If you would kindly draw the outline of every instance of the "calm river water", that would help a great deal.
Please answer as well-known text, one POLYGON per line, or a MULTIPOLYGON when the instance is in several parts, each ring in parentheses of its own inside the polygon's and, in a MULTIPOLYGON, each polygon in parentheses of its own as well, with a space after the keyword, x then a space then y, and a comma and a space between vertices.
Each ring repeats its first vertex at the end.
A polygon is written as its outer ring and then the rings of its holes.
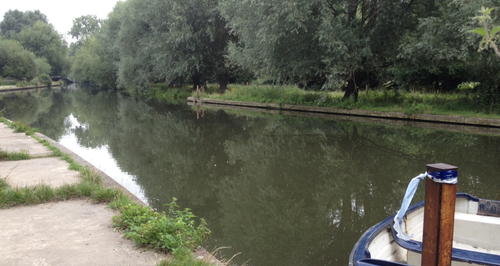
MULTIPOLYGON (((71 87, 67 89, 41 90, 0 95, 0 109, 7 118, 26 123, 76 152, 155 207, 160 208, 177 196, 180 207, 190 207, 195 215, 205 218, 213 233, 204 245, 209 249, 216 247, 232 247, 224 252, 226 258, 242 251, 234 260, 238 265, 249 260, 248 265, 347 265, 349 254, 356 241, 366 229, 397 211, 409 180, 424 171, 427 163, 443 162, 459 166, 459 190, 479 197, 500 200, 500 136, 458 133, 450 131, 316 118, 257 113, 229 110, 206 109, 198 120, 196 110, 187 105, 174 105, 141 100, 111 92, 71 87)), ((421 185, 414 202, 422 200, 424 191, 421 185)))

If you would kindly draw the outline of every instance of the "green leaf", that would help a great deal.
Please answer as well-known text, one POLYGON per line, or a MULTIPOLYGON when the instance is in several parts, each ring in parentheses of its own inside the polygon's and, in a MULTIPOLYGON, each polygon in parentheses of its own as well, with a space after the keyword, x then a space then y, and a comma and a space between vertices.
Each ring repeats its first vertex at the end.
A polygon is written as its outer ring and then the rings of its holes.
POLYGON ((494 8, 490 8, 485 11, 485 16, 488 16, 491 11, 495 9, 494 8))
POLYGON ((474 30, 470 30, 466 32, 475 33, 476 33, 484 37, 488 34, 487 33, 486 29, 482 28, 477 28, 474 30))
POLYGON ((499 32, 500 32, 500 26, 497 26, 493 27, 490 33, 490 34, 492 37, 499 32))

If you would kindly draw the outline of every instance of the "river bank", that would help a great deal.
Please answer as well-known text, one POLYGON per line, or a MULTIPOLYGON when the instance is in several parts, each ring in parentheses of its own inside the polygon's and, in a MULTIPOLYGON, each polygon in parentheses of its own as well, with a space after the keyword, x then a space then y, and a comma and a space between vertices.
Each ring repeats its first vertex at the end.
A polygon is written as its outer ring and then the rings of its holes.
MULTIPOLYGON (((37 89, 42 89, 49 88, 46 86, 28 86, 24 87, 10 86, 0 86, 0 93, 3 92, 11 92, 28 90, 37 89)), ((64 85, 59 82, 53 82, 51 86, 51 88, 58 88, 63 86, 64 85)))
POLYGON ((402 112, 392 112, 374 111, 355 109, 350 109, 323 107, 285 104, 284 105, 273 103, 264 103, 240 101, 222 100, 204 98, 188 97, 187 100, 190 103, 205 105, 219 105, 226 106, 249 107, 264 109, 270 109, 286 111, 302 112, 306 112, 322 114, 333 114, 362 117, 367 117, 398 120, 417 121, 440 123, 460 125, 481 126, 500 128, 500 119, 459 116, 425 114, 406 114, 402 112))
MULTIPOLYGON (((147 204, 133 195, 111 178, 66 148, 42 134, 29 131, 25 134, 17 132, 0 122, 0 150, 8 156, 0 160, 0 215, 5 218, 0 221, 0 225, 3 229, 0 233, 0 255, 6 265, 30 265, 47 263, 51 265, 162 265, 163 261, 172 256, 150 249, 146 250, 136 245, 133 241, 124 239, 122 234, 115 229, 115 217, 121 213, 121 207, 114 202, 118 200, 126 205, 146 206, 147 204)), ((198 248, 194 256, 208 261, 215 259, 202 248, 198 248)), ((9 126, 12 122, 5 120, 9 126)))

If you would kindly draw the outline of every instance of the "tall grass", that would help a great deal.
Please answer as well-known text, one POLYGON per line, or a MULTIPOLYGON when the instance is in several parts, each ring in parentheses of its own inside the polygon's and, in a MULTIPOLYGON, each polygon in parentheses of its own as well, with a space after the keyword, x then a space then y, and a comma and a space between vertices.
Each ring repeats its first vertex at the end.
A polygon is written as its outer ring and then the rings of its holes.
MULTIPOLYGON (((410 91, 381 89, 379 90, 365 90, 359 92, 358 102, 354 102, 352 98, 345 100, 343 98, 344 93, 340 91, 329 92, 323 91, 306 91, 294 86, 288 86, 252 85, 248 86, 242 85, 231 85, 224 94, 215 93, 202 95, 202 97, 207 98, 225 100, 244 101, 264 103, 276 103, 282 105, 288 104, 293 105, 302 105, 352 109, 360 109, 378 111, 390 111, 403 112, 407 114, 429 114, 456 115, 495 118, 500 118, 500 106, 486 110, 477 103, 477 95, 473 93, 460 92, 452 93, 429 93, 410 91)), ((193 92, 192 96, 196 96, 193 92)))
POLYGON ((32 157, 27 150, 20 149, 22 150, 19 152, 9 152, 1 150, 0 151, 0 161, 11 161, 24 160, 31 159, 32 157))
POLYGON ((170 104, 180 104, 186 102, 186 98, 190 96, 192 92, 192 88, 187 86, 179 87, 171 87, 166 84, 153 84, 147 91, 147 96, 170 104))

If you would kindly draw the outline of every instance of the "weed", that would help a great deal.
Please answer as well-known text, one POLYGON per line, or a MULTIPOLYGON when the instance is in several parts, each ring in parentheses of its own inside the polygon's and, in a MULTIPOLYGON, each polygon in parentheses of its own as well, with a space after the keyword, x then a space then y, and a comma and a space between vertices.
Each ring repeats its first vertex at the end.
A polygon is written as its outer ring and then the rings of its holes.
POLYGON ((32 157, 27 150, 23 150, 23 149, 19 152, 8 152, 1 150, 0 151, 0 161, 4 161, 8 160, 10 161, 23 160, 31 159, 32 157))
POLYGON ((130 205, 131 204, 135 204, 129 197, 123 194, 120 194, 119 196, 115 198, 109 203, 109 207, 113 209, 118 210, 124 206, 130 205))
POLYGON ((79 190, 78 191, 78 186, 74 185, 65 184, 55 189, 55 194, 57 199, 62 200, 68 200, 73 198, 77 198, 81 196, 81 194, 79 190))
POLYGON ((157 266, 209 266, 214 265, 208 262, 194 258, 190 249, 183 247, 173 251, 173 258, 169 260, 164 260, 157 264, 157 266))
POLYGON ((0 190, 2 190, 8 187, 8 186, 7 182, 5 178, 0 178, 0 190))
POLYGON ((1 189, 0 194, 0 207, 5 207, 19 205, 27 205, 38 204, 50 201, 55 198, 55 194, 52 188, 47 185, 42 184, 40 185, 30 186, 19 188, 12 188, 8 186, 4 185, 1 189))
POLYGON ((189 209, 178 210, 179 206, 176 203, 175 197, 170 204, 165 204, 170 207, 168 213, 163 212, 161 213, 154 211, 149 207, 140 206, 136 204, 131 204, 120 206, 121 213, 113 218, 115 226, 125 231, 125 237, 131 239, 139 246, 148 247, 167 252, 176 250, 182 247, 187 248, 191 250, 202 242, 203 238, 207 236, 210 232, 206 225, 205 219, 200 219, 200 224, 195 227, 195 216, 191 213, 189 209))
POLYGON ((99 189, 95 190, 92 194, 92 199, 97 202, 103 203, 107 203, 111 202, 123 194, 120 190, 100 187, 99 189))
POLYGON ((32 134, 33 132, 31 128, 27 125, 21 122, 17 121, 18 122, 15 122, 10 125, 14 130, 15 133, 19 133, 24 132, 28 135, 32 134))
POLYGON ((147 96, 151 97, 170 104, 178 104, 185 103, 186 98, 190 96, 192 92, 192 88, 184 86, 179 88, 177 87, 170 87, 166 84, 153 84, 147 92, 147 96))

